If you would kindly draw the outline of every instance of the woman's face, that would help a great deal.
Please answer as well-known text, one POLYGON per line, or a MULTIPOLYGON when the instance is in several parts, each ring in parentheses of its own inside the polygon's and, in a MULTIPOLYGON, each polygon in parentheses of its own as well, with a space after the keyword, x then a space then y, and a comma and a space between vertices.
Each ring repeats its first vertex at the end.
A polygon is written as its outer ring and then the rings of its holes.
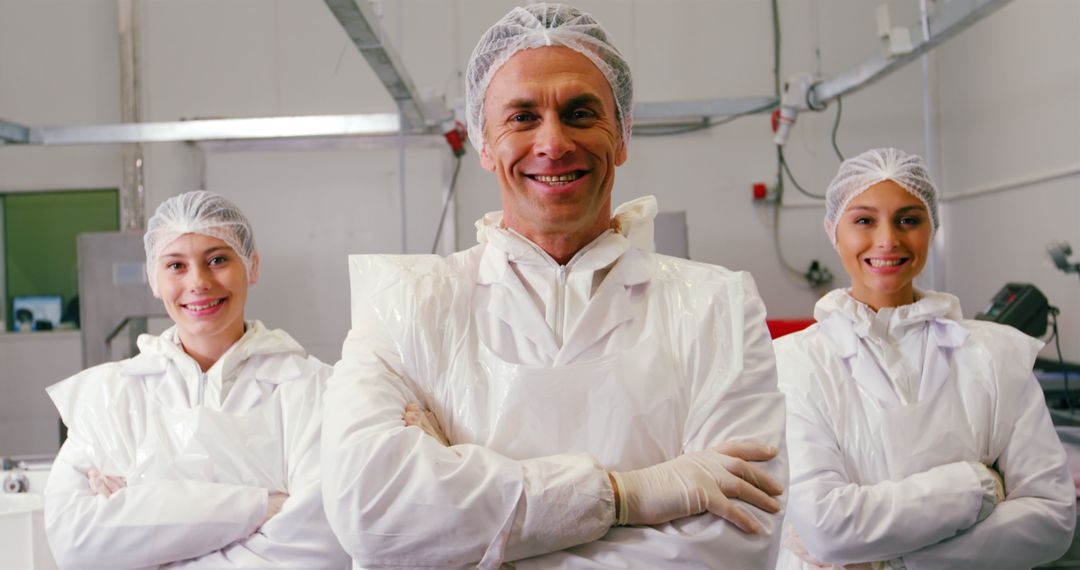
POLYGON ((154 273, 157 285, 156 296, 161 299, 168 314, 176 324, 182 341, 191 342, 197 339, 201 342, 217 340, 230 345, 242 336, 244 329, 243 315, 249 282, 243 259, 221 239, 198 234, 184 234, 164 248, 159 255, 154 273))
POLYGON ((875 309, 904 305, 914 302, 913 279, 919 274, 925 265, 932 232, 929 214, 924 203, 890 179, 876 184, 851 200, 836 225, 837 249, 844 267, 851 279, 853 297, 875 309))

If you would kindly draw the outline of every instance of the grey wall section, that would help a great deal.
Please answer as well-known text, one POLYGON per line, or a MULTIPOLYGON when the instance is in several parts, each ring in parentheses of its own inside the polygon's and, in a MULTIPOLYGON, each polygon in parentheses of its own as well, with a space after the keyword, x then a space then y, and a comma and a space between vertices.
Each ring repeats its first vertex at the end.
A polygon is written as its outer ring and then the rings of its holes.
POLYGON ((3 395, 0 399, 0 456, 23 454, 55 453, 59 446, 59 431, 58 416, 45 391, 47 386, 78 372, 81 368, 80 333, 69 331, 34 334, 9 334, 0 336, 0 387, 3 395))
MULTIPOLYGON (((451 162, 439 147, 408 147, 402 173, 393 146, 238 151, 209 146, 203 163, 192 144, 146 145, 147 214, 166 197, 204 185, 236 199, 253 217, 264 260, 262 280, 252 294, 249 314, 290 332, 323 360, 336 361, 348 316, 345 253, 400 251, 399 184, 405 175, 408 252, 428 252, 451 162)), ((281 0, 143 0, 143 114, 150 121, 218 117, 393 112, 393 102, 322 3, 281 0)), ((1080 40, 1072 31, 1080 21, 1080 6, 1072 0, 1015 1, 935 52, 934 99, 939 105, 943 192, 956 195, 1074 166, 1080 161, 1080 59, 1080 40)), ((654 193, 662 210, 686 210, 693 258, 752 272, 772 317, 810 316, 816 295, 782 269, 773 250, 772 209, 751 203, 753 182, 775 183, 776 159, 767 117, 753 116, 703 132, 668 138, 635 137, 616 179, 616 202, 654 193)), ((578 0, 605 24, 634 69, 638 101, 664 101, 770 95, 773 58, 769 2, 762 0, 578 0)), ((115 0, 0 0, 0 117, 37 126, 112 123, 120 120, 117 20, 115 0)), ((1074 277, 1062 276, 1042 261, 1046 241, 1064 238, 1080 249, 1075 176, 1022 189, 950 202, 946 215, 945 284, 960 296, 969 315, 979 309, 1004 281, 1022 278, 1033 281, 1061 307, 1066 356, 1080 361, 1080 291, 1074 277)), ((450 106, 462 105, 464 66, 481 32, 509 8, 504 0, 383 0, 376 3, 390 37, 420 90, 447 95, 450 106)), ((782 76, 799 71, 837 73, 878 52, 874 3, 861 0, 781 0, 782 76)), ((916 63, 845 100, 838 143, 849 156, 872 146, 895 146, 923 153, 922 73, 916 63)), ((120 186, 120 148, 0 148, 0 191, 120 186)), ((813 258, 826 262, 842 286, 846 280, 821 227, 821 204, 795 193, 790 184, 779 231, 783 251, 793 266, 806 267, 813 258)), ((836 107, 801 116, 786 151, 792 170, 806 189, 822 192, 838 165, 828 140, 836 107)), ((470 148, 462 169, 455 221, 458 248, 474 244, 473 220, 500 206, 498 186, 470 148)), ((29 378, 41 387, 70 373, 38 367, 32 358, 5 353, 0 389, 29 378)), ((58 361, 78 363, 78 344, 42 337, 58 361)), ((890 0, 895 25, 917 21, 918 2, 890 0)))

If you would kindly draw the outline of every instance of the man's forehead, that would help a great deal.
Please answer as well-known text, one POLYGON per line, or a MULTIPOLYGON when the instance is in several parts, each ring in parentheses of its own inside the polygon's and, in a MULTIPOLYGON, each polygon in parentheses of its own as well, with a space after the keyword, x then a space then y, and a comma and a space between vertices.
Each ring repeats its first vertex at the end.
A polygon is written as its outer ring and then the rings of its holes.
POLYGON ((553 88, 560 101, 589 97, 601 101, 607 100, 614 104, 614 95, 607 80, 601 71, 589 58, 573 49, 561 46, 547 46, 519 51, 497 70, 490 83, 485 98, 495 94, 501 106, 513 102, 536 101, 537 95, 549 93, 553 88))

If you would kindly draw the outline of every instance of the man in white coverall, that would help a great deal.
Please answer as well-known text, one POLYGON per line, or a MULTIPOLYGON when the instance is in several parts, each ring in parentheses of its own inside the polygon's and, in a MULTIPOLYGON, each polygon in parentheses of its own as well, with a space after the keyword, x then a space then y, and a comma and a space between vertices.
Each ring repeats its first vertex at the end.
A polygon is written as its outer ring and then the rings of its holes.
POLYGON ((479 245, 453 256, 352 256, 353 325, 325 394, 323 441, 324 502, 333 530, 358 567, 493 567, 512 562, 517 568, 772 568, 777 555, 786 464, 783 452, 784 412, 763 305, 748 274, 652 253, 655 200, 649 196, 611 210, 614 169, 626 160, 632 92, 629 68, 590 15, 566 6, 537 4, 514 9, 484 34, 466 70, 469 137, 480 152, 482 166, 497 175, 504 209, 477 222, 479 245))

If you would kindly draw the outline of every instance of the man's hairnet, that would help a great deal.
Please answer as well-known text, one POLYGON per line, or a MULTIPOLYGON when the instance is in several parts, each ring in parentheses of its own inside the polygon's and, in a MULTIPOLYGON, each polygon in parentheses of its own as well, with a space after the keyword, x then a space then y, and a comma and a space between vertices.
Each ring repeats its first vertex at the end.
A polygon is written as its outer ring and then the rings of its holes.
POLYGON ((839 171, 826 190, 826 205, 825 228, 832 244, 836 246, 836 225, 851 200, 872 186, 886 180, 891 180, 923 202, 929 214, 933 233, 939 226, 937 191, 921 157, 895 148, 870 149, 840 164, 839 171))
POLYGON ((233 249, 242 260, 247 271, 249 281, 256 277, 253 273, 253 260, 255 253, 255 245, 252 227, 246 217, 232 201, 214 193, 200 190, 185 193, 168 199, 162 203, 148 221, 144 239, 148 275, 152 288, 156 291, 156 264, 162 250, 182 235, 192 233, 220 239, 233 249))
POLYGON ((484 98, 489 84, 496 71, 520 50, 550 46, 562 46, 575 50, 586 57, 599 69, 610 85, 616 104, 617 118, 624 142, 629 143, 632 121, 632 78, 628 64, 610 41, 607 33, 592 16, 576 8, 561 4, 537 3, 513 9, 484 33, 470 57, 466 71, 466 109, 469 139, 478 151, 483 148, 484 98))

